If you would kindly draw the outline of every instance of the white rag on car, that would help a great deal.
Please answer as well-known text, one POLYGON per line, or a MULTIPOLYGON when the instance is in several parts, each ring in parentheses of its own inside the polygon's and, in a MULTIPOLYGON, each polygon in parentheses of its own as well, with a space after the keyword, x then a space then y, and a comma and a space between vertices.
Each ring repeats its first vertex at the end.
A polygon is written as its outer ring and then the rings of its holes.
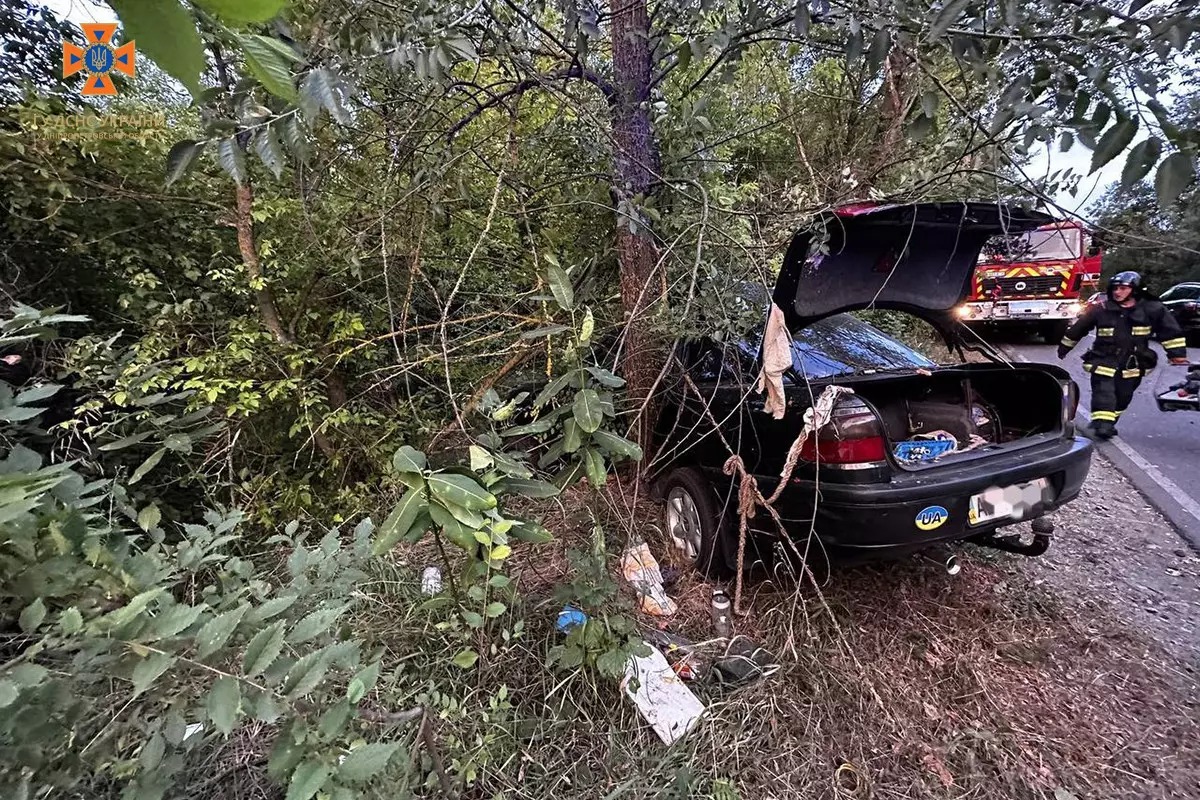
POLYGON ((774 303, 772 303, 764 335, 762 365, 756 389, 760 395, 765 390, 767 395, 764 405, 764 410, 776 419, 780 419, 785 415, 786 405, 782 377, 784 372, 792 366, 792 337, 787 328, 782 310, 774 303))

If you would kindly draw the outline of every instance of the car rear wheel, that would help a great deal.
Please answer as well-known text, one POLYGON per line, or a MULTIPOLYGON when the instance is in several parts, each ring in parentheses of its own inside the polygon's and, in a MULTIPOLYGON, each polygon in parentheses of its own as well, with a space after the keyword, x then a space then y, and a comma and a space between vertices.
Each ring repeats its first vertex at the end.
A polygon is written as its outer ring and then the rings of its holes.
POLYGON ((712 483, 698 471, 691 468, 677 468, 664 478, 660 486, 661 496, 665 499, 664 528, 671 544, 685 560, 709 578, 724 578, 734 574, 726 559, 731 544, 737 546, 730 536, 736 536, 736 529, 731 523, 731 516, 736 519, 736 509, 731 509, 732 513, 723 513, 712 483))

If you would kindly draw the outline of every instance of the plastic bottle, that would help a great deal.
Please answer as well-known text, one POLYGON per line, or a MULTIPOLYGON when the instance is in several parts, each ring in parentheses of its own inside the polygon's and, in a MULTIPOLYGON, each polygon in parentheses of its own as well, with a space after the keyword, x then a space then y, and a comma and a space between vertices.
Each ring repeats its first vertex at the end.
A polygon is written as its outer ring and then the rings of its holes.
POLYGON ((723 638, 729 638, 732 634, 731 600, 723 588, 715 588, 712 593, 711 614, 713 627, 717 636, 723 638))

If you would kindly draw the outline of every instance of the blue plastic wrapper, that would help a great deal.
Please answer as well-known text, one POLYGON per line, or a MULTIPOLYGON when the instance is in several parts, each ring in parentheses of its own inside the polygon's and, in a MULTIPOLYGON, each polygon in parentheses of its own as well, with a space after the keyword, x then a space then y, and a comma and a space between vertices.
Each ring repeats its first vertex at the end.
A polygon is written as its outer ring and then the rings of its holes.
POLYGON ((567 633, 574 627, 584 624, 587 620, 587 616, 580 610, 572 606, 568 605, 563 608, 558 617, 556 627, 560 632, 567 633))
POLYGON ((955 442, 950 439, 931 439, 927 440, 916 440, 902 441, 895 444, 894 453, 897 459, 903 462, 913 463, 935 459, 955 449, 955 442))

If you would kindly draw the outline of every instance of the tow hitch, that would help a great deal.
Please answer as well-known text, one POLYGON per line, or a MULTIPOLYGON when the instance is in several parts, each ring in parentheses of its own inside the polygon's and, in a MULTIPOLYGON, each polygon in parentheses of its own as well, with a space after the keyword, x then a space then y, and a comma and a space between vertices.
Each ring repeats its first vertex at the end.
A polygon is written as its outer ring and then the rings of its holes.
POLYGON ((1019 534, 1004 535, 988 534, 971 539, 974 543, 1003 551, 1032 557, 1039 556, 1046 552, 1050 543, 1050 538, 1054 530, 1054 523, 1048 518, 1043 516, 1032 520, 1033 539, 1028 542, 1023 542, 1019 534))

